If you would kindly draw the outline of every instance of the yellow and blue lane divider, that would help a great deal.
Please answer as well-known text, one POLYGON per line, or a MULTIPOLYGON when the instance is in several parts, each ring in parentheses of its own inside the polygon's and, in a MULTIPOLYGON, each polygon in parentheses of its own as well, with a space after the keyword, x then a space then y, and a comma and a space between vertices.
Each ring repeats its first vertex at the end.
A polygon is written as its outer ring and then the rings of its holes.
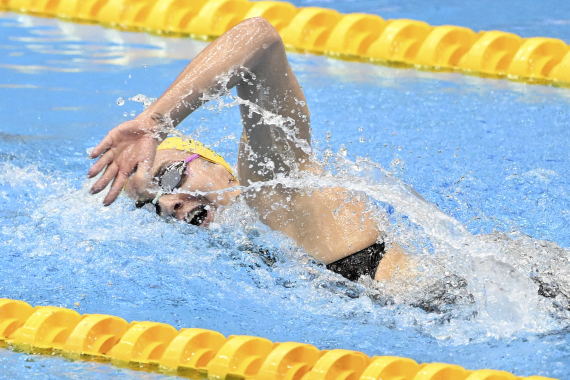
POLYGON ((154 322, 128 322, 121 318, 109 315, 93 314, 81 315, 74 310, 50 306, 32 306, 23 301, 0 298, 0 341, 25 352, 54 353, 73 359, 109 361, 114 365, 135 369, 154 370, 164 373, 213 380, 556 380, 540 376, 518 377, 508 372, 486 369, 471 371, 457 365, 438 363, 418 363, 412 359, 392 356, 376 356, 371 358, 363 353, 344 349, 320 350, 309 344, 291 342, 274 343, 264 338, 249 336, 231 336, 227 338, 218 332, 197 328, 184 328, 179 331, 167 324, 154 322))
POLYGON ((570 86, 570 46, 560 39, 538 37, 534 38, 521 38, 515 34, 498 31, 481 31, 477 33, 469 28, 448 25, 433 26, 421 21, 404 19, 384 20, 381 16, 357 13, 344 15, 334 10, 315 7, 298 8, 287 2, 234 0, 0 0, 0 8, 43 16, 57 17, 82 22, 91 22, 122 29, 146 31, 151 33, 181 35, 206 40, 210 40, 220 35, 244 19, 260 16, 268 20, 280 33, 287 47, 293 50, 326 55, 341 59, 356 60, 424 69, 457 71, 469 74, 508 79, 532 83, 570 86))

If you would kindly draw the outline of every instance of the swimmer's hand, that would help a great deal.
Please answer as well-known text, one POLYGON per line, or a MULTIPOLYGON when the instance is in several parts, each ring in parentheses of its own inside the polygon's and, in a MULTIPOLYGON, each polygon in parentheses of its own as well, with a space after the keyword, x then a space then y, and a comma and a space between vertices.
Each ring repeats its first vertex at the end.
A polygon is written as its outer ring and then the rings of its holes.
POLYGON ((158 126, 156 121, 151 118, 138 118, 121 124, 110 131, 107 135, 91 152, 90 158, 101 157, 91 168, 88 173, 88 178, 95 177, 105 169, 103 174, 91 188, 91 193, 96 194, 102 191, 112 182, 112 186, 103 202, 105 206, 112 204, 118 197, 128 178, 136 171, 138 175, 145 175, 149 171, 153 164, 157 147, 165 137, 158 126))

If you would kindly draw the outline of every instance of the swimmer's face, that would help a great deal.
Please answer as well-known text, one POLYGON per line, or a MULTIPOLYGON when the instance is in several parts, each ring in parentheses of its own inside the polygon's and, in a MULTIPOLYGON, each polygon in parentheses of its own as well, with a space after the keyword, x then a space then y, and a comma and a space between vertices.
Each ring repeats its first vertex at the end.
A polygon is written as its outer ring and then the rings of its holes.
MULTIPOLYGON (((234 191, 224 190, 238 185, 237 181, 223 166, 198 158, 188 163, 188 169, 189 175, 184 174, 181 185, 172 192, 159 197, 156 203, 156 212, 162 217, 170 217, 196 225, 206 226, 214 220, 215 213, 218 208, 225 206, 241 192, 237 187, 234 191)), ((166 167, 171 163, 183 161, 192 154, 177 150, 161 150, 156 153, 154 164, 148 175, 141 175, 137 173, 130 178, 125 189, 129 196, 134 199, 139 207, 147 203, 151 205, 159 191, 158 180, 164 173, 166 167)))

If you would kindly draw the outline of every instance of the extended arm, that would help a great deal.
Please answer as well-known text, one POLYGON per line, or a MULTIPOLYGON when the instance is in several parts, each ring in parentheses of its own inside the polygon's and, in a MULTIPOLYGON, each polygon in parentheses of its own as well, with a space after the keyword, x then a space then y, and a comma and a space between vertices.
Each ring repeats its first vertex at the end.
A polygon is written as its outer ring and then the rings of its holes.
MULTIPOLYGON (((208 96, 238 85, 239 96, 260 112, 265 111, 268 120, 286 120, 287 127, 295 131, 293 136, 288 132, 294 143, 286 142, 278 137, 284 135, 279 128, 268 131, 256 129, 262 116, 248 108, 247 113, 252 112, 251 118, 244 117, 245 132, 254 155, 266 157, 276 163, 282 172, 289 172, 284 166, 285 160, 289 165, 305 162, 310 133, 309 128, 308 111, 302 91, 287 61, 280 37, 273 27, 264 19, 256 18, 247 20, 236 26, 205 48, 185 69, 160 98, 135 119, 122 124, 110 132, 107 136, 91 153, 91 157, 101 157, 88 173, 89 177, 95 176, 106 168, 105 172, 92 188, 93 193, 101 192, 112 180, 113 185, 104 202, 109 205, 116 199, 128 177, 136 170, 136 175, 144 175, 152 165, 156 148, 172 128, 177 126, 182 120, 208 100, 208 96), (287 152, 286 160, 281 159, 284 148, 287 152), (298 148, 300 140, 306 151, 298 148), (268 115, 267 110, 275 112, 274 116, 268 115)), ((268 179, 267 173, 260 177, 260 168, 248 169, 240 158, 240 175, 244 181, 268 179)), ((241 107, 251 108, 245 104, 241 107)))
POLYGON ((88 174, 94 177, 106 167, 106 171, 91 189, 95 192, 101 191, 114 179, 113 185, 104 202, 108 204, 115 200, 129 175, 136 170, 135 176, 146 176, 153 161, 156 148, 170 130, 205 102, 217 94, 235 86, 237 90, 244 129, 238 160, 239 181, 243 186, 254 185, 245 189, 244 194, 249 205, 257 211, 262 221, 271 227, 288 235, 309 253, 328 263, 367 247, 376 241, 379 231, 367 211, 363 195, 352 193, 343 188, 301 189, 263 183, 298 170, 320 171, 310 160, 310 121, 308 108, 301 88, 288 62, 282 40, 275 29, 265 19, 255 18, 244 21, 211 44, 194 59, 160 98, 134 120, 122 124, 113 130, 92 152, 92 157, 102 156, 88 174))

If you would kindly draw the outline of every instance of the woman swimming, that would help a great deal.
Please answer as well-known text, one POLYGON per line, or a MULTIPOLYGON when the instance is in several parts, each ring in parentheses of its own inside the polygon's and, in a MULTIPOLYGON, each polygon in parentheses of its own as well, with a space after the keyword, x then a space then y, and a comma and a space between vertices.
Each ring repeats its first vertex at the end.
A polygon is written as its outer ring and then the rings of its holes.
POLYGON ((91 153, 92 158, 100 157, 87 174, 92 178, 105 170, 91 189, 92 193, 100 192, 113 182, 104 202, 106 206, 115 201, 123 188, 140 205, 151 202, 159 215, 178 219, 196 225, 205 226, 212 222, 218 209, 229 204, 235 196, 242 196, 265 224, 289 236, 308 253, 320 260, 330 269, 351 280, 367 275, 377 280, 390 279, 394 271, 405 268, 406 256, 396 244, 386 251, 378 227, 367 209, 366 196, 337 187, 306 190, 285 186, 278 179, 323 173, 322 169, 312 157, 310 115, 303 92, 288 62, 283 43, 277 31, 262 17, 243 21, 205 48, 183 71, 160 98, 136 118, 114 128, 91 153), (197 142, 167 136, 182 120, 211 98, 233 87, 237 88, 243 125, 237 164, 237 179, 223 159, 197 142))

